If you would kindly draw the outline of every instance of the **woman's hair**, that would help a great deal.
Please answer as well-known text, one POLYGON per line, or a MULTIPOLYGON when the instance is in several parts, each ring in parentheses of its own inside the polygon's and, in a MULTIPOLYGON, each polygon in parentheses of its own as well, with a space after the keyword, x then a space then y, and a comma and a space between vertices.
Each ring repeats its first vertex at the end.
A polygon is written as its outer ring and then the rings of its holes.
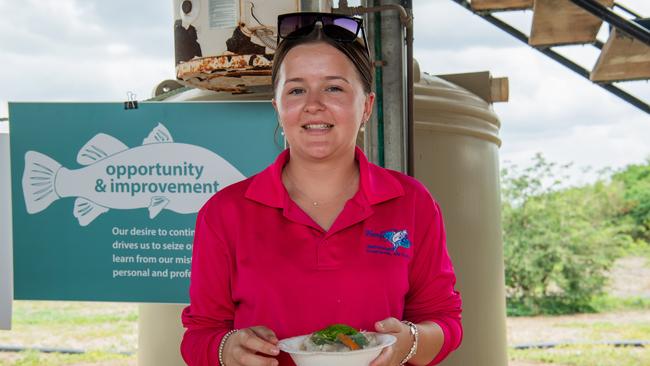
POLYGON ((280 42, 273 57, 272 74, 272 83, 274 94, 276 89, 278 80, 278 72, 283 61, 289 51, 298 45, 316 43, 325 43, 332 46, 344 54, 354 65, 365 92, 370 93, 372 89, 372 65, 363 43, 358 39, 352 42, 341 42, 333 39, 324 34, 321 27, 316 26, 312 32, 303 37, 292 39, 285 39, 280 42))

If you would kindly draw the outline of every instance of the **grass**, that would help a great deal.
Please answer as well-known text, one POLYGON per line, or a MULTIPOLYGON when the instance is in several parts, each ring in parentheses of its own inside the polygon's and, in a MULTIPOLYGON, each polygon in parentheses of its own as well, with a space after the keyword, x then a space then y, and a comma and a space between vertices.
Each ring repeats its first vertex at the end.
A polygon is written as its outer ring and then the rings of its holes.
MULTIPOLYGON (((621 298, 615 297, 608 295, 603 295, 593 298, 589 304, 583 307, 581 313, 599 313, 615 311, 640 310, 650 310, 650 298, 637 297, 621 298)), ((547 315, 559 315, 576 313, 575 309, 566 307, 561 304, 557 304, 551 303, 542 308, 544 310, 532 309, 526 305, 508 301, 507 316, 524 316, 547 315)))
MULTIPOLYGON (((620 298, 609 295, 605 295, 594 299, 590 304, 593 309, 594 313, 603 313, 603 316, 590 315, 569 317, 567 322, 565 317, 549 318, 558 320, 544 329, 555 336, 562 334, 564 329, 575 337, 575 341, 584 344, 573 344, 547 349, 538 349, 516 350, 509 347, 508 354, 511 362, 521 362, 526 365, 581 366, 633 366, 650 365, 650 344, 643 347, 618 347, 593 343, 608 341, 650 341, 650 323, 647 316, 639 316, 634 314, 648 314, 650 310, 650 297, 636 297, 620 298)), ((650 265, 650 247, 646 244, 631 249, 627 255, 648 258, 646 265, 650 265)), ((545 339, 545 341, 553 341, 553 339, 545 339)))
MULTIPOLYGON (((522 361, 565 366, 631 366, 650 365, 650 345, 643 347, 618 347, 606 345, 588 344, 575 344, 546 349, 538 349, 516 350, 510 347, 508 354, 510 361, 522 361)), ((558 323, 553 326, 564 328, 580 329, 581 339, 575 341, 587 343, 591 342, 631 340, 650 341, 650 322, 644 321, 627 322, 622 324, 615 320, 590 322, 580 321, 558 323)), ((616 298, 609 296, 605 296, 595 301, 595 308, 600 312, 650 311, 650 298, 616 298)))
POLYGON ((117 322, 130 322, 137 321, 138 315, 135 310, 125 313, 123 312, 111 311, 109 304, 104 308, 105 313, 89 312, 87 308, 87 303, 81 303, 63 302, 55 304, 48 302, 15 302, 19 305, 15 307, 13 314, 13 320, 16 324, 27 325, 44 325, 48 326, 63 325, 94 325, 117 322))
POLYGON ((47 348, 84 350, 88 352, 81 354, 43 353, 35 350, 28 350, 21 352, 0 352, 0 365, 13 366, 49 365, 110 366, 136 365, 137 331, 137 304, 74 302, 24 301, 15 301, 13 308, 13 322, 11 331, 0 331, 0 344, 28 348, 47 348), (131 353, 131 355, 125 355, 120 353, 131 353))
POLYGON ((21 366, 40 366, 44 365, 53 366, 72 365, 76 364, 83 365, 102 363, 108 363, 116 365, 135 364, 132 362, 133 356, 119 355, 98 351, 94 351, 81 354, 42 353, 33 350, 17 353, 14 360, 8 360, 6 365, 21 366))
POLYGON ((509 350, 509 358, 513 361, 532 361, 570 366, 631 366, 650 365, 650 348, 622 347, 617 347, 602 345, 573 345, 549 349, 509 350))
POLYGON ((637 310, 650 310, 650 298, 635 297, 623 298, 618 298, 606 295, 597 298, 592 301, 592 305, 596 312, 609 312, 614 311, 637 310))
POLYGON ((645 322, 633 323, 626 323, 623 327, 620 323, 605 322, 583 323, 575 323, 571 322, 557 325, 561 327, 572 328, 580 328, 587 331, 583 334, 585 335, 585 341, 597 341, 620 340, 641 340, 650 341, 650 323, 645 322))

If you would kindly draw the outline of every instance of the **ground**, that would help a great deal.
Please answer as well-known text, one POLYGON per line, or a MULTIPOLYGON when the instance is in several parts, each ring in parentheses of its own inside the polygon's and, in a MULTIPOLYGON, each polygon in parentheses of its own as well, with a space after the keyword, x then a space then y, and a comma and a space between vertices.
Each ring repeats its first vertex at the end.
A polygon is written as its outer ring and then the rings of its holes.
MULTIPOLYGON (((632 340, 650 342, 650 310, 627 310, 593 314, 582 314, 559 316, 513 317, 507 318, 507 336, 509 348, 518 345, 553 342, 562 343, 581 342, 626 341, 632 340)), ((610 274, 611 281, 607 292, 612 296, 619 298, 631 298, 650 299, 650 262, 647 257, 627 257, 617 260, 610 274)), ((511 349, 509 355, 511 359, 509 366, 562 366, 577 365, 581 363, 572 363, 562 364, 516 359, 518 356, 531 357, 531 353, 523 352, 516 352, 511 349)), ((636 349, 615 349, 619 351, 627 351, 632 354, 631 359, 650 360, 650 345, 644 348, 636 349)), ((603 346, 591 346, 587 349, 578 349, 577 352, 588 352, 595 354, 614 348, 603 346)), ((544 353, 549 354, 556 350, 537 350, 533 358, 543 358, 544 353)), ((650 363, 629 363, 636 365, 650 364, 650 363)), ((606 360, 598 365, 609 365, 606 360)), ((612 365, 618 364, 613 361, 612 365)))

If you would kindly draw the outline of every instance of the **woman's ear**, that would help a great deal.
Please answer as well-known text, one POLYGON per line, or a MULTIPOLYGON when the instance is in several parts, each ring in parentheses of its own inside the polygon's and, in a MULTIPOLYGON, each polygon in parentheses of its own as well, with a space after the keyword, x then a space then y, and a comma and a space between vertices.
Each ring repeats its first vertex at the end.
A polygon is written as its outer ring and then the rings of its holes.
POLYGON ((372 113, 372 110, 376 96, 374 92, 371 92, 366 95, 365 103, 364 101, 363 121, 368 121, 372 113))

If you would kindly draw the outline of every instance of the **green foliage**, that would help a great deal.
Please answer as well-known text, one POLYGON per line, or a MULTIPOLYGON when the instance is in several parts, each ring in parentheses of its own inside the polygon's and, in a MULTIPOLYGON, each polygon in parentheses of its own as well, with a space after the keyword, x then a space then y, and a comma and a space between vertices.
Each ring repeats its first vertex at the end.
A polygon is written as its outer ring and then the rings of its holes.
POLYGON ((509 315, 554 314, 593 311, 592 300, 601 293, 606 281, 606 272, 631 241, 626 233, 630 229, 618 217, 624 206, 623 187, 620 183, 600 180, 593 184, 580 187, 562 187, 569 166, 559 166, 548 162, 538 153, 532 166, 520 172, 515 167, 502 171, 502 206, 504 251, 509 315))
POLYGON ((595 297, 592 302, 592 305, 595 311, 600 313, 605 312, 617 311, 640 310, 650 310, 650 298, 640 297, 639 296, 623 298, 614 297, 606 294, 604 295, 595 297))
POLYGON ((624 185, 625 193, 625 206, 623 211, 621 217, 626 218, 630 218, 634 220, 634 225, 631 231, 631 235, 635 240, 642 241, 646 243, 650 242, 650 157, 645 164, 627 166, 626 168, 613 175, 612 180, 618 182, 624 185))

